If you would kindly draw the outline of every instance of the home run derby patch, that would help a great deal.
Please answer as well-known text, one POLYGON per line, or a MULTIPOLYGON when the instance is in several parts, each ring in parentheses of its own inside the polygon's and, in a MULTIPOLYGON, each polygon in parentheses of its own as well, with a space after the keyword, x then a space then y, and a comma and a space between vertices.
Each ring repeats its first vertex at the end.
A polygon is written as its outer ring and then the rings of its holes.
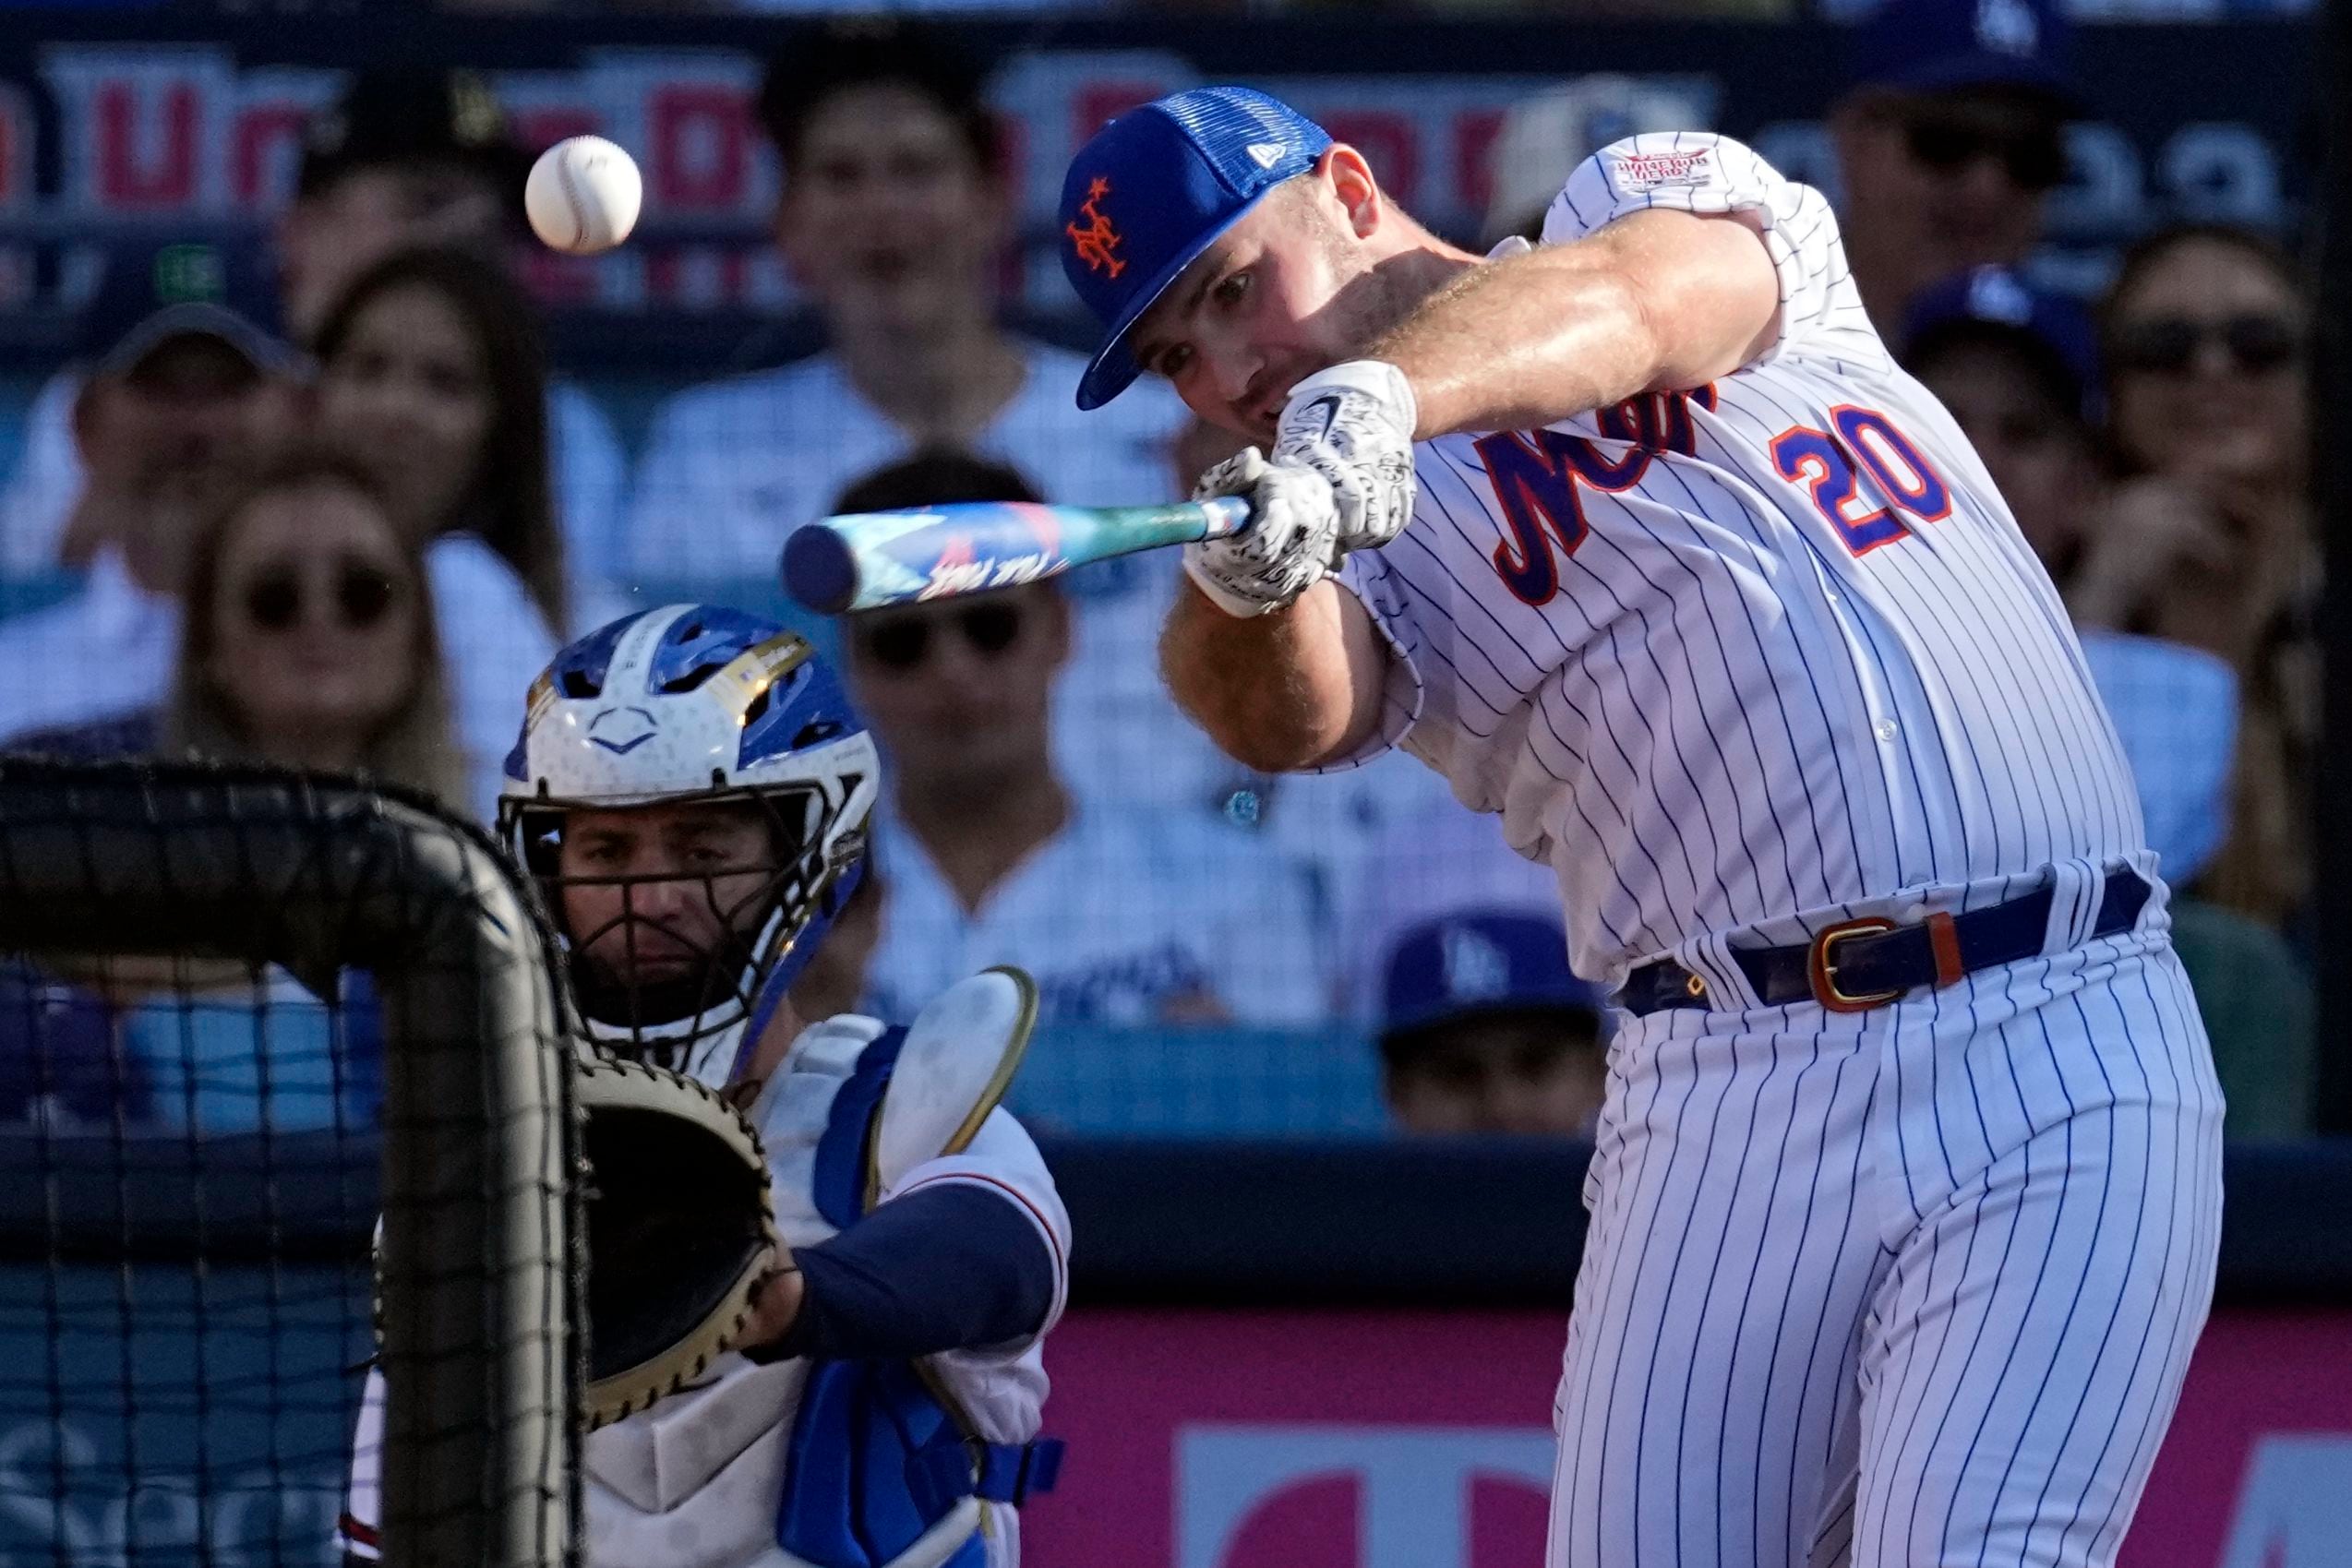
POLYGON ((1637 152, 1609 158, 1608 166, 1613 182, 1621 191, 1638 192, 1672 187, 1693 187, 1704 184, 1710 176, 1710 149, 1700 149, 1681 152, 1637 152))

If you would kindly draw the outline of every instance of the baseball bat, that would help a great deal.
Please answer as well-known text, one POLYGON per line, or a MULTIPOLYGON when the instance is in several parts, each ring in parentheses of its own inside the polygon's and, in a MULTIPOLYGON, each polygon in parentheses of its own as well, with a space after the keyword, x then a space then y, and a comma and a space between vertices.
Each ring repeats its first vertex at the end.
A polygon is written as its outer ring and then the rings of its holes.
POLYGON ((1248 506, 1241 497, 1228 497, 1195 503, 1101 508, 1002 502, 954 503, 916 510, 834 516, 799 529, 787 539, 781 565, 786 588, 798 603, 819 613, 838 614, 904 603, 991 591, 1051 577, 1077 566, 1142 550, 1230 535, 1247 526, 1248 506))

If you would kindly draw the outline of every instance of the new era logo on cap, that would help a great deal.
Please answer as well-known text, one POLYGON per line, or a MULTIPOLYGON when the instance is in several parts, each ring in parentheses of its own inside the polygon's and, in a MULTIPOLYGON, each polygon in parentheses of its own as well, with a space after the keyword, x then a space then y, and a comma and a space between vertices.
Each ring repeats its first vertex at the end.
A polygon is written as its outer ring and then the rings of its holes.
POLYGON ((1134 322, 1187 267, 1274 186, 1311 170, 1332 141, 1328 134, 1285 103, 1248 89, 1215 86, 1176 93, 1121 115, 1082 147, 1068 170, 1059 211, 1065 277, 1105 329, 1104 339, 1079 386, 1081 408, 1096 408, 1130 384, 1139 372, 1124 341, 1134 322))

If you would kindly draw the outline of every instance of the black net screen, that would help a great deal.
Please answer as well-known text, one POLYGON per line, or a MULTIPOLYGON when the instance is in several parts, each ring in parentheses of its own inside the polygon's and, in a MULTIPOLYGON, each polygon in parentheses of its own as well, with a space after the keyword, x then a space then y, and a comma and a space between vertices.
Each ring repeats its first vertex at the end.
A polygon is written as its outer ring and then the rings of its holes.
POLYGON ((0 1564, 337 1563, 349 1554, 399 1562, 558 1563, 570 1560, 570 1121, 565 1065, 537 925, 473 830, 349 787, 214 770, 64 767, 0 763, 0 1564), (384 1264, 380 1344, 374 1258, 380 1215, 384 1264))

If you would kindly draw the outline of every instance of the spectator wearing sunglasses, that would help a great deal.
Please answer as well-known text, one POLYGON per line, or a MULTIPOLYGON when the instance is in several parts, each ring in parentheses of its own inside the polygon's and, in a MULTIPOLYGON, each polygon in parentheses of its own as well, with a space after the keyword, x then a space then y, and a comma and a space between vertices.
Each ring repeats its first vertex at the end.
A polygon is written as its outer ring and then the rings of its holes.
POLYGON ((2055 0, 1888 0, 1854 31, 1853 87, 1831 116, 1842 181, 1847 253, 1863 302, 1881 332, 1893 341, 1910 304, 1928 285, 1978 265, 2020 265, 2041 237, 2046 197, 2066 174, 2063 127, 2079 105, 2068 67, 2070 42, 2067 22, 2055 0))
MULTIPOLYGON (((164 700, 141 713, 27 737, 26 748, 77 756, 190 756, 364 775, 456 802, 467 787, 450 723, 426 564, 397 522, 392 500, 368 471, 326 450, 306 446, 283 455, 207 520, 191 552, 174 666, 164 700)), ((213 1134, 338 1130, 372 1121, 380 1089, 380 1017, 371 986, 355 972, 340 979, 331 1009, 282 969, 174 963, 163 972, 119 963, 81 979, 90 996, 53 985, 45 994, 82 1016, 116 1017, 131 1078, 99 1078, 135 1131, 213 1134)), ((103 1064, 84 1062, 77 1071, 89 1083, 103 1064)))
POLYGON ((456 801, 464 796, 424 564, 395 522, 389 497, 369 473, 328 451, 307 448, 286 456, 221 509, 201 532, 192 557, 175 664, 165 700, 143 713, 27 737, 27 748, 80 755, 186 754, 375 776, 456 801))
POLYGON ((2307 457, 2310 413, 2304 368, 2311 321, 2300 281, 2283 252, 2250 232, 2200 223, 2171 228, 2148 237, 2126 255, 2107 296, 2103 323, 2112 432, 2118 457, 2126 474, 2155 474, 2183 483, 2218 510, 2243 538, 2278 549, 2310 543, 2307 457))
POLYGON ((2105 304, 2102 322, 2113 456, 2123 479, 2087 548, 2071 602, 2080 619, 2207 648, 2237 669, 2243 694, 2231 839, 2199 892, 2274 926, 2293 920, 2309 894, 2311 796, 2318 746, 2320 553, 2309 492, 2308 305, 2292 264, 2264 239, 2230 228, 2191 224, 2153 234, 2127 254, 2105 304))
MULTIPOLYGON (((1142 1025, 1226 1021, 1274 1024, 1317 1021, 1330 1006, 1326 953, 1297 870, 1217 818, 1089 796, 1069 785, 1055 761, 1052 690, 1071 652, 1072 611, 1054 581, 997 592, 867 612, 848 619, 845 664, 856 699, 886 754, 886 797, 872 855, 889 887, 864 1011, 898 1017, 956 976, 994 964, 1018 964, 1039 982, 1041 1018, 1050 1023, 1142 1025)), ((930 452, 882 470, 848 488, 837 500, 838 511, 894 509, 952 501, 1037 499, 1018 473, 965 455, 930 452)))

